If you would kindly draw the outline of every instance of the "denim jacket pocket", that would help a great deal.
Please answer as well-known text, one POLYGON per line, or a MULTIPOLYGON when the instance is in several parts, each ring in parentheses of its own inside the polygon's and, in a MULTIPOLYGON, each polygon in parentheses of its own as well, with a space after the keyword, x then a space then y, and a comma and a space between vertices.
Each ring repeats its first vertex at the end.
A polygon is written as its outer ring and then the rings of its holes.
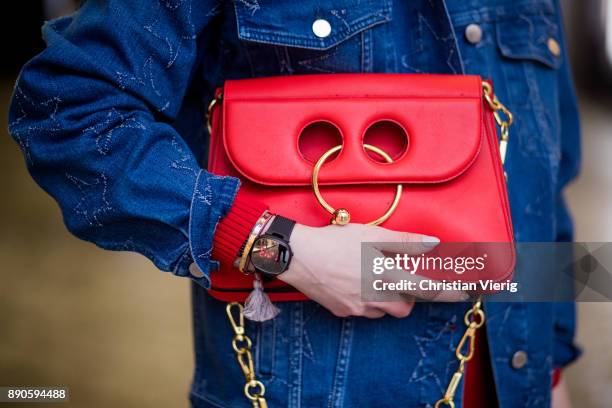
POLYGON ((554 48, 559 47, 560 35, 558 26, 553 22, 551 17, 544 14, 538 14, 534 15, 519 15, 509 20, 503 20, 498 23, 496 28, 497 42, 500 51, 503 56, 510 59, 523 60, 538 62, 549 68, 555 69, 560 67, 561 61, 560 48, 554 48))
POLYGON ((562 36, 554 14, 540 11, 532 14, 520 13, 508 19, 502 19, 496 23, 496 43, 502 58, 501 71, 509 94, 508 99, 517 119, 513 131, 517 136, 521 153, 526 156, 547 159, 553 169, 557 167, 560 156, 558 89, 558 70, 563 60, 562 36))
POLYGON ((373 57, 371 28, 391 20, 391 0, 336 0, 323 3, 311 0, 296 2, 285 0, 245 2, 235 2, 235 10, 238 36, 243 42, 252 61, 257 61, 252 67, 254 76, 319 73, 350 72, 361 72, 368 71, 373 57))

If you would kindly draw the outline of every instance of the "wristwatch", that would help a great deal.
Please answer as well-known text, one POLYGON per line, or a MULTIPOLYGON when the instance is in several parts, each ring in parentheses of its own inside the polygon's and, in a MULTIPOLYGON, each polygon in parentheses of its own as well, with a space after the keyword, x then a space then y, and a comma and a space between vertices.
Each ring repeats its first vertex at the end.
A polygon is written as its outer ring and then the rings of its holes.
POLYGON ((288 268, 292 258, 292 252, 289 243, 291 234, 295 225, 295 221, 276 215, 265 233, 257 237, 251 249, 249 260, 256 272, 260 273, 265 278, 274 278, 286 271, 288 268))

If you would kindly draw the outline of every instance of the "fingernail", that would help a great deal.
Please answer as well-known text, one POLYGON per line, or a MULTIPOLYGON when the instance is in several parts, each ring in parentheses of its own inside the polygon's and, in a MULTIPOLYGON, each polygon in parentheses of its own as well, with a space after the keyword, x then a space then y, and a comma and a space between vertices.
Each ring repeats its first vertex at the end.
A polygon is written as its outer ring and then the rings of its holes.
POLYGON ((431 248, 437 246, 440 242, 439 238, 432 236, 423 235, 421 239, 422 242, 425 247, 431 248))

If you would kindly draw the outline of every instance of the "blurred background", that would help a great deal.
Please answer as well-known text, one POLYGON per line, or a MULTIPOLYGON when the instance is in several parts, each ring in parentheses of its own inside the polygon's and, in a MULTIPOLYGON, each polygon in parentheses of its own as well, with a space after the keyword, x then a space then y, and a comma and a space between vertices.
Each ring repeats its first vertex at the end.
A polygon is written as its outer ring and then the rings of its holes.
MULTIPOLYGON (((186 398, 193 366, 188 282, 157 271, 145 258, 135 254, 102 251, 71 236, 64 227, 56 204, 29 178, 20 151, 8 134, 5 113, 0 120, 0 191, 4 191, 0 209, 0 385, 68 385, 71 390, 71 407, 165 407, 189 406, 186 398)), ((564 3, 569 44, 580 100, 583 131, 583 165, 580 177, 567 189, 567 197, 575 219, 577 241, 612 241, 612 81, 612 0, 583 0, 564 3)), ((580 303, 579 308, 578 341, 585 349, 583 357, 565 372, 574 407, 612 407, 612 352, 609 346, 612 335, 612 303, 580 303)), ((40 37, 40 26, 44 20, 70 12, 75 6, 71 0, 4 2, 0 26, 3 56, 0 60, 0 111, 6 112, 18 68, 44 46, 40 37)))

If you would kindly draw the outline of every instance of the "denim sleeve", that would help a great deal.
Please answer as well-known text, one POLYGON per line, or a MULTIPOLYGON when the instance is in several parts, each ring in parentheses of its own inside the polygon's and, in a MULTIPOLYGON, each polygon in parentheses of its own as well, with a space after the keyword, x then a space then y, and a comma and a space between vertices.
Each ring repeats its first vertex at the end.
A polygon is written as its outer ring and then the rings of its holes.
POLYGON ((43 35, 48 47, 24 66, 16 84, 9 114, 9 130, 21 148, 32 177, 60 204, 65 224, 71 232, 106 249, 136 251, 150 258, 159 269, 181 276, 189 276, 189 266, 194 260, 205 275, 197 282, 209 287, 208 273, 214 262, 210 258, 212 238, 217 222, 229 210, 239 186, 238 179, 214 176, 201 169, 186 143, 170 124, 176 117, 196 66, 197 56, 196 40, 214 14, 215 4, 193 4, 181 1, 115 0, 88 0, 75 15, 49 22, 43 26, 43 35))
MULTIPOLYGON (((561 40, 565 57, 559 71, 559 82, 558 80, 560 110, 559 115, 561 122, 561 160, 558 177, 556 222, 557 230, 557 241, 569 242, 573 240, 573 223, 563 195, 563 190, 568 183, 577 176, 580 164, 580 126, 577 99, 573 84, 568 58, 568 51, 565 45, 565 34, 561 40)), ((576 305, 572 302, 556 302, 554 306, 555 312, 555 336, 554 363, 555 367, 564 367, 579 357, 580 351, 574 342, 576 327, 576 305)), ((556 1, 559 27, 563 27, 561 9, 558 1, 556 1)))

